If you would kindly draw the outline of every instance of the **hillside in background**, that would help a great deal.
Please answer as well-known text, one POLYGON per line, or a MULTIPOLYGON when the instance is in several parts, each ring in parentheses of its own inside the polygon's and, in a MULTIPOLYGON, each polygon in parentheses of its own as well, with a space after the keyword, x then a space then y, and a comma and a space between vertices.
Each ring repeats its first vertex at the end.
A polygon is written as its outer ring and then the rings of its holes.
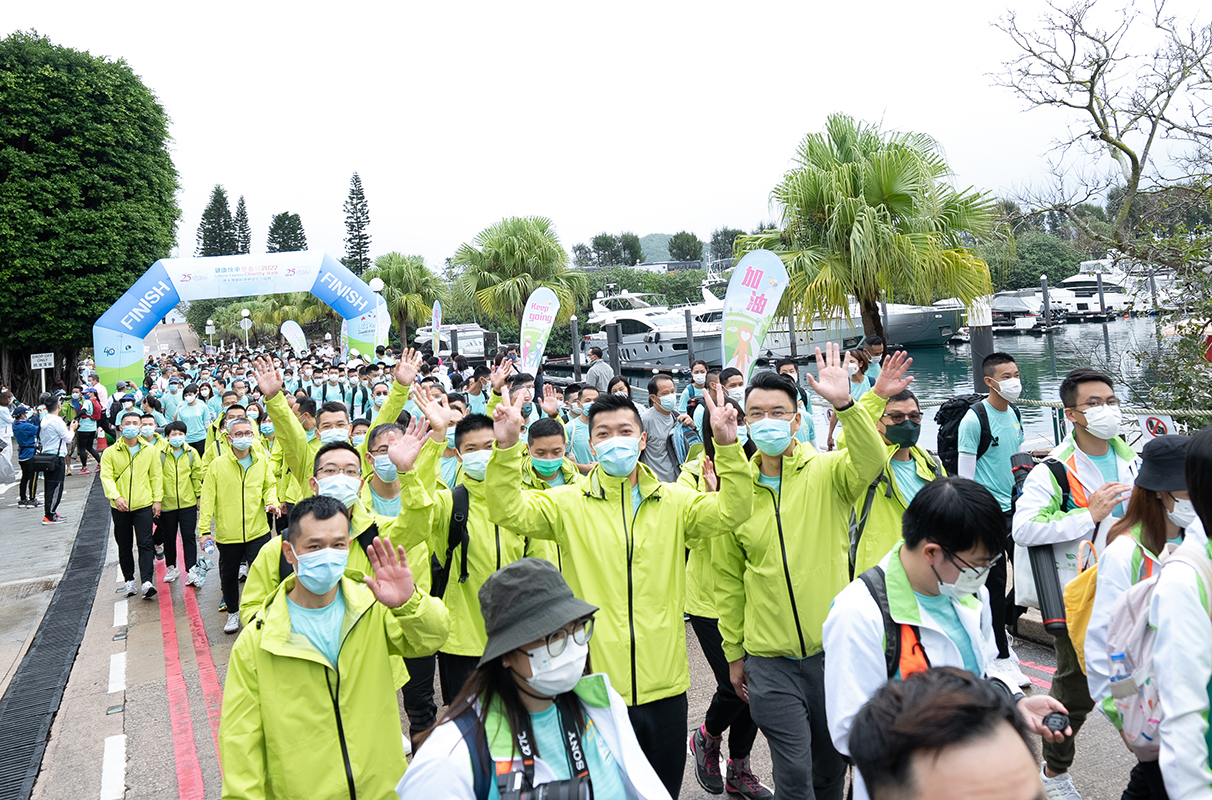
POLYGON ((654 233, 639 237, 645 262, 657 262, 670 260, 668 244, 673 235, 658 233, 654 233))

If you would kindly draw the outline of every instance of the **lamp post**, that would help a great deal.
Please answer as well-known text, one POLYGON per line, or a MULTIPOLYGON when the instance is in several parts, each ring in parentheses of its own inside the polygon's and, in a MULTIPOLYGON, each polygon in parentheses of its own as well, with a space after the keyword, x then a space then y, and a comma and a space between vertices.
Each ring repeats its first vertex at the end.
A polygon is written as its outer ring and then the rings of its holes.
POLYGON ((249 348, 248 332, 252 325, 250 318, 249 320, 250 312, 247 308, 241 310, 241 315, 242 319, 240 324, 244 331, 246 343, 246 350, 249 348))
POLYGON ((213 335, 215 331, 215 328, 213 319, 206 319, 206 325, 205 332, 209 338, 209 343, 212 348, 213 346, 213 335))
MULTIPOLYGON (((371 344, 371 348, 368 352, 367 361, 369 362, 374 353, 375 349, 380 343, 378 339, 378 335, 380 328, 380 321, 378 317, 378 313, 386 313, 386 307, 385 303, 379 304, 382 299, 381 293, 385 287, 383 280, 378 277, 374 277, 368 283, 368 288, 378 296, 375 305, 376 310, 375 323, 375 329, 371 336, 372 340, 371 344)), ((384 339, 389 326, 384 325, 383 329, 385 332, 384 339)))

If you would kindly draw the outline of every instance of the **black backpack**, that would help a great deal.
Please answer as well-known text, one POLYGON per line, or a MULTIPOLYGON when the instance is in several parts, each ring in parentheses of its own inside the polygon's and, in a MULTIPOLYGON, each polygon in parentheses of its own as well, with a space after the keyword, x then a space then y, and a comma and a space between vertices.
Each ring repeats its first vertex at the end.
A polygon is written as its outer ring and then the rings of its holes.
POLYGON ((447 546, 444 562, 439 560, 437 552, 431 555, 431 580, 432 584, 430 593, 433 597, 442 598, 448 584, 455 549, 462 545, 462 550, 458 583, 464 583, 468 580, 467 555, 469 544, 468 523, 469 501, 468 491, 465 485, 459 484, 451 490, 452 500, 452 507, 447 546))
MULTIPOLYGON (((993 438, 986 408, 983 401, 987 395, 975 393, 951 399, 941 406, 935 416, 935 421, 939 426, 937 437, 937 446, 940 459, 949 475, 958 475, 958 440, 960 423, 970 408, 974 410, 980 424, 980 437, 976 455, 978 459, 985 454, 993 442, 993 438)), ((1021 413, 1015 404, 1010 404, 1020 424, 1022 420, 1021 413)))

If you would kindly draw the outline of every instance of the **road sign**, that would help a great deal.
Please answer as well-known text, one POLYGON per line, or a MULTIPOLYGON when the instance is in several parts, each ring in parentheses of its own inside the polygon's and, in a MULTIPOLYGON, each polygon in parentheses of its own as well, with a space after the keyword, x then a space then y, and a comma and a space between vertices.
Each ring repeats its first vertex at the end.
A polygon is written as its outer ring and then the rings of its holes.
POLYGON ((205 333, 208 335, 213 335, 215 332, 215 326, 211 325, 207 325, 205 328, 205 333))
POLYGON ((52 352, 48 353, 31 354, 31 369, 54 369, 55 354, 52 352))
POLYGON ((247 318, 243 318, 240 323, 240 327, 244 330, 249 330, 253 326, 253 322, 247 318))

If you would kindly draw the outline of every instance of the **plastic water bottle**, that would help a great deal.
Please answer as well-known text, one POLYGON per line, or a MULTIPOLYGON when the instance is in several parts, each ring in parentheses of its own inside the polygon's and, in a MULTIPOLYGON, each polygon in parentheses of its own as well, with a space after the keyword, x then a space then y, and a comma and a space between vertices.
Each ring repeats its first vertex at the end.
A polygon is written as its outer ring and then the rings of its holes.
POLYGON ((213 541, 208 539, 203 544, 203 550, 209 555, 214 555, 216 549, 215 545, 213 541))
POLYGON ((1110 682, 1113 684, 1121 682, 1129 678, 1130 676, 1126 666, 1125 655, 1122 651, 1109 654, 1109 660, 1110 682))

